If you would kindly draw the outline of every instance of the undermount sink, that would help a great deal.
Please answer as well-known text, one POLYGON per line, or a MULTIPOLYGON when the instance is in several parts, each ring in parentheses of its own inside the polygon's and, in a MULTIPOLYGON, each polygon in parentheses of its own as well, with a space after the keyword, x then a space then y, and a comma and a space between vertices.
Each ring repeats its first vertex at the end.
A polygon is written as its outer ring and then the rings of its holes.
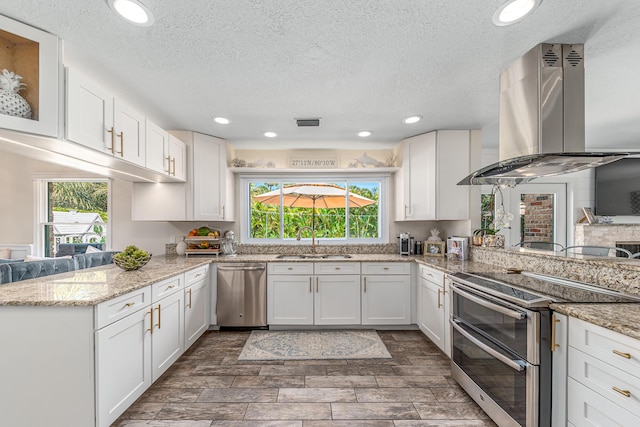
POLYGON ((329 260, 348 259, 353 257, 351 255, 343 254, 282 254, 275 257, 278 259, 283 259, 287 260, 288 259, 292 260, 307 259, 327 259, 329 260))

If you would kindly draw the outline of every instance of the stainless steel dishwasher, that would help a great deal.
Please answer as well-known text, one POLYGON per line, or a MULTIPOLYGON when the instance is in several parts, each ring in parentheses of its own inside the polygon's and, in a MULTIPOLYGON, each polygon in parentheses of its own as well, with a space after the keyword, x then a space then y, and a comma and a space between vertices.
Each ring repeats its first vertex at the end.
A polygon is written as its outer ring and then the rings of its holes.
POLYGON ((217 264, 217 317, 219 326, 246 327, 267 326, 266 311, 266 263, 231 263, 229 264, 217 264))

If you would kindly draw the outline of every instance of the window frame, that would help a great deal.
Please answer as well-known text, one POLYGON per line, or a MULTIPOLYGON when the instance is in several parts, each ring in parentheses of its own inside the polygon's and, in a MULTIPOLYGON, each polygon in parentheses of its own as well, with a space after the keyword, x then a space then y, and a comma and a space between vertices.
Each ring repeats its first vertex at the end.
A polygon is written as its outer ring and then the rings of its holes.
POLYGON ((106 178, 91 178, 87 177, 69 178, 59 178, 52 177, 48 178, 38 178, 35 182, 35 202, 34 241, 34 256, 45 256, 45 234, 44 227, 47 225, 53 225, 55 222, 48 221, 48 184, 51 182, 107 182, 107 208, 108 218, 106 223, 85 223, 88 225, 94 225, 105 226, 107 231, 103 249, 106 251, 111 249, 111 244, 113 231, 111 227, 113 211, 112 206, 112 179, 106 178))
MULTIPOLYGON (((242 243, 256 245, 290 245, 301 244, 294 238, 253 238, 249 238, 250 222, 250 215, 249 182, 262 181, 272 182, 276 181, 295 182, 344 182, 348 185, 359 182, 369 182, 376 181, 380 182, 378 203, 379 223, 379 238, 372 239, 354 238, 326 238, 320 237, 319 239, 332 245, 367 244, 381 244, 388 243, 390 214, 389 207, 391 202, 389 181, 391 173, 322 173, 317 172, 313 173, 270 174, 260 173, 239 175, 239 180, 241 188, 240 194, 241 198, 239 205, 241 214, 240 222, 240 238, 242 243)), ((302 241, 311 242, 311 237, 302 237, 302 241)))

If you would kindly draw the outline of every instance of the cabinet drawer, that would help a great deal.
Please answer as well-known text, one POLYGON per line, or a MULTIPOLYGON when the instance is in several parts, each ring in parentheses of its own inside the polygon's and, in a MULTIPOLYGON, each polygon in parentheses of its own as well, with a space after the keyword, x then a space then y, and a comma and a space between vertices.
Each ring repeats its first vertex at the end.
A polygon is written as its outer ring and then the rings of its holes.
POLYGON ((569 345, 612 365, 628 373, 635 373, 636 376, 640 369, 640 341, 627 336, 593 324, 571 317, 569 321, 569 345))
POLYGON ((624 408, 634 413, 640 413, 640 380, 619 369, 586 354, 574 348, 569 347, 569 376, 624 408), (623 394, 626 392, 630 393, 628 397, 623 394))
POLYGON ((578 426, 600 426, 604 427, 613 426, 640 426, 640 417, 604 398, 602 396, 571 378, 569 378, 567 391, 569 396, 567 410, 568 419, 569 423, 578 426))
POLYGON ((314 274, 360 274, 360 263, 356 262, 328 262, 326 263, 314 263, 314 274))
POLYGON ((196 282, 206 278, 209 273, 209 264, 190 270, 185 273, 185 286, 189 286, 196 282))
POLYGON ((442 286, 444 279, 444 273, 440 271, 423 265, 419 265, 419 271, 420 277, 435 283, 442 286))
POLYGON ((395 262, 393 263, 362 263, 362 274, 373 275, 387 275, 410 274, 411 268, 411 263, 407 262, 395 262))
POLYGON ((147 286, 140 289, 98 304, 95 309, 95 329, 99 329, 125 317, 151 304, 151 287, 147 286))
POLYGON ((175 292, 184 288, 184 276, 185 275, 182 274, 172 277, 151 285, 151 291, 152 303, 154 303, 165 297, 174 293, 175 292))
POLYGON ((300 274, 309 275, 313 274, 314 269, 313 267, 313 263, 307 262, 284 262, 282 263, 268 263, 267 265, 268 271, 267 269, 268 274, 300 274))

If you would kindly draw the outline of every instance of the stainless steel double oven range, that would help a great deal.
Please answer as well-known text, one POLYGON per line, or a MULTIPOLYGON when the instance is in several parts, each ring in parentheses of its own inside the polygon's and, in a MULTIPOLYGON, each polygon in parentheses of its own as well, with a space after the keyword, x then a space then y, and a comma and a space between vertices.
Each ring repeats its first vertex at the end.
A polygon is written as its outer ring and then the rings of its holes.
POLYGON ((548 307, 551 302, 638 302, 640 299, 572 281, 534 274, 513 275, 505 273, 457 273, 450 275, 452 304, 450 324, 452 331, 452 376, 499 426, 547 427, 551 425, 552 395, 552 348, 556 346, 552 341, 552 314, 548 307))

